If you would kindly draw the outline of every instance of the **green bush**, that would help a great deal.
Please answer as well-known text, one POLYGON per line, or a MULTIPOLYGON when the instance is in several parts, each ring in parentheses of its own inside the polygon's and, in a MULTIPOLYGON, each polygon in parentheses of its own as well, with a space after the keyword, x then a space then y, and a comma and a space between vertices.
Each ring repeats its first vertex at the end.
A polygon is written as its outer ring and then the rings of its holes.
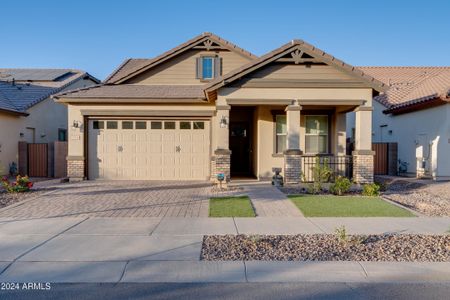
POLYGON ((364 196, 378 196, 380 192, 380 187, 378 184, 374 183, 369 183, 371 184, 366 184, 363 186, 363 190, 362 193, 364 196))
POLYGON ((330 192, 336 195, 337 195, 341 196, 349 191, 352 184, 350 180, 347 178, 342 176, 338 176, 336 179, 334 184, 330 185, 330 192))

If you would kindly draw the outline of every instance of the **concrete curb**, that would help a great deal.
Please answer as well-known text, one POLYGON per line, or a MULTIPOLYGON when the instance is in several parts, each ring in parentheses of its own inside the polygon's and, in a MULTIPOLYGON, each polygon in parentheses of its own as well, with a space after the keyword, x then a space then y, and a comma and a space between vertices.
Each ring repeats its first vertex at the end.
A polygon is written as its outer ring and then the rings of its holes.
POLYGON ((408 262, 355 262, 351 261, 335 262, 283 262, 261 261, 129 261, 82 262, 14 262, 0 277, 0 282, 40 282, 63 283, 141 283, 145 282, 196 283, 208 282, 225 283, 236 282, 269 283, 301 282, 384 283, 422 283, 427 282, 450 283, 450 262, 438 263, 408 262))

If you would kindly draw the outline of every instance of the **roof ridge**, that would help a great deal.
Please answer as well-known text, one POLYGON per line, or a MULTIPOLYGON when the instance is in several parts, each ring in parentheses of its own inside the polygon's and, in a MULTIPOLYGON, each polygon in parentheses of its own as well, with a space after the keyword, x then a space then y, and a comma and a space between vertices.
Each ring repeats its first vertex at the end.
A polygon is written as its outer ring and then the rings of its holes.
MULTIPOLYGON (((149 61, 140 65, 136 66, 130 70, 125 74, 114 80, 114 75, 120 74, 120 72, 114 72, 113 76, 109 76, 104 82, 109 83, 117 83, 120 81, 125 79, 130 76, 135 75, 152 67, 164 61, 168 56, 177 55, 184 50, 194 45, 200 41, 205 38, 210 38, 222 44, 230 49, 234 50, 251 59, 256 59, 257 56, 246 50, 234 44, 229 41, 224 39, 219 36, 209 32, 205 32, 191 39, 156 56, 148 59, 149 61)), ((133 59, 129 59, 128 62, 129 62, 133 59)), ((123 69, 124 65, 121 66, 123 69)))
POLYGON ((205 91, 220 86, 227 84, 227 80, 237 76, 243 75, 244 71, 253 72, 249 70, 271 59, 296 46, 301 46, 307 51, 311 53, 316 57, 331 65, 333 65, 344 72, 352 73, 362 78, 364 81, 369 82, 371 87, 377 90, 385 90, 386 84, 356 67, 346 63, 343 61, 329 54, 313 45, 301 40, 291 40, 291 41, 271 51, 270 51, 256 59, 217 78, 205 85, 205 91))

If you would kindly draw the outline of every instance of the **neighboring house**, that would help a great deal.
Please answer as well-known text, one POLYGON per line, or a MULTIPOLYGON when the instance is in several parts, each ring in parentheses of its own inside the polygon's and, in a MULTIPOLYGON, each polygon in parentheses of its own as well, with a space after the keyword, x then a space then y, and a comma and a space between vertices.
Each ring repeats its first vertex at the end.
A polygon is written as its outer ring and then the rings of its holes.
POLYGON ((385 83, 389 88, 388 92, 374 98, 373 131, 373 142, 398 142, 398 159, 407 166, 407 174, 419 177, 431 177, 437 180, 450 180, 450 67, 359 67, 359 69, 385 83))
MULTIPOLYGON (((302 172, 311 167, 302 155, 329 155, 331 161, 346 155, 346 112, 356 111, 356 148, 353 154, 353 178, 360 183, 373 181, 373 160, 371 128, 372 97, 385 90, 385 84, 307 43, 300 40, 294 40, 260 57, 253 54, 211 33, 204 33, 152 59, 128 59, 100 85, 54 95, 57 102, 67 104, 69 109, 69 139, 68 176, 73 180, 92 179, 213 180, 223 173, 227 180, 231 177, 251 177, 266 181, 272 177, 274 168, 282 168, 286 182, 299 182, 302 172)), ((350 165, 345 162, 336 169, 343 173, 348 172, 350 165)))
POLYGON ((54 102, 50 97, 54 94, 69 89, 73 89, 91 86, 99 81, 83 71, 68 69, 4 69, 0 70, 0 174, 7 174, 10 166, 14 161, 17 165, 18 153, 18 141, 24 141, 30 143, 46 143, 59 140, 63 141, 67 140, 67 107, 54 102))

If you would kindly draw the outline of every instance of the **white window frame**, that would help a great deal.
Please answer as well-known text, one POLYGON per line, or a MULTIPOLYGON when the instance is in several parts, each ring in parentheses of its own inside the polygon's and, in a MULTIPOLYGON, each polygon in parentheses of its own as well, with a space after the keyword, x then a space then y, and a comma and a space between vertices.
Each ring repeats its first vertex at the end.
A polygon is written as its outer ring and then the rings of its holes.
POLYGON ((206 56, 201 56, 201 74, 202 80, 211 80, 215 78, 214 76, 215 72, 215 56, 211 56, 205 55, 206 56), (212 63, 211 64, 211 77, 204 77, 203 60, 206 59, 210 59, 212 63))
POLYGON ((305 115, 305 151, 306 151, 307 147, 306 145, 308 136, 326 136, 326 147, 325 152, 306 152, 304 153, 307 154, 315 155, 318 154, 329 154, 330 152, 329 138, 330 130, 329 125, 330 127, 330 116, 326 114, 315 114, 313 115, 305 115), (308 117, 326 117, 327 121, 327 133, 325 134, 315 134, 307 133, 307 129, 306 127, 308 123, 307 120, 308 117))
MULTIPOLYGON (((287 139, 287 126, 286 128, 286 132, 284 133, 278 133, 277 131, 277 127, 278 117, 286 117, 286 115, 282 114, 276 114, 275 117, 275 152, 276 154, 280 154, 284 153, 281 151, 281 152, 279 151, 278 136, 286 136, 286 141, 287 139)), ((286 119, 286 127, 287 125, 287 117, 286 119)), ((285 147, 283 148, 286 148, 286 144, 285 147)))

